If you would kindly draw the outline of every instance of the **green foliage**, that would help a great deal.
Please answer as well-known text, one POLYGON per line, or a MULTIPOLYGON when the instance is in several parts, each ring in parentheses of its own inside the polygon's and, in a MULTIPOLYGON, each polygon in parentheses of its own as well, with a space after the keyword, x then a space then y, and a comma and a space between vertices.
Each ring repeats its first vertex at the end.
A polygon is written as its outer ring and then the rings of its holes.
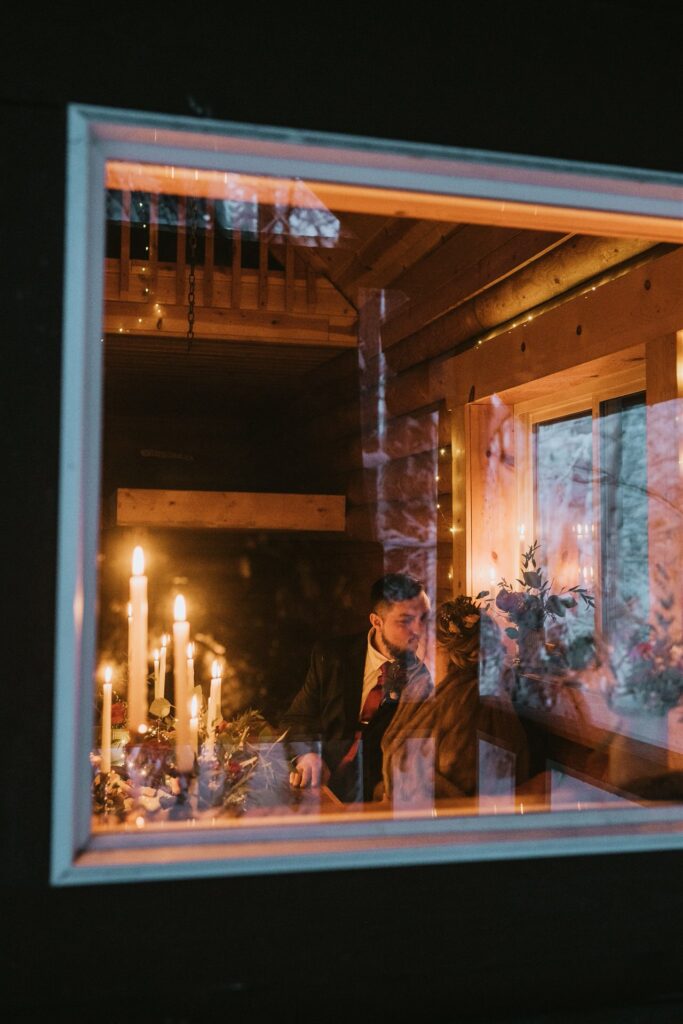
POLYGON ((504 629, 507 636, 517 641, 521 648, 529 638, 529 634, 539 634, 545 629, 546 625, 566 618, 567 612, 576 608, 581 600, 586 607, 594 608, 594 597, 586 588, 578 586, 563 589, 554 593, 543 569, 536 563, 539 544, 537 540, 522 555, 521 563, 522 569, 521 575, 513 583, 501 578, 496 592, 482 591, 477 597, 481 599, 486 598, 485 605, 493 605, 513 624, 504 629))

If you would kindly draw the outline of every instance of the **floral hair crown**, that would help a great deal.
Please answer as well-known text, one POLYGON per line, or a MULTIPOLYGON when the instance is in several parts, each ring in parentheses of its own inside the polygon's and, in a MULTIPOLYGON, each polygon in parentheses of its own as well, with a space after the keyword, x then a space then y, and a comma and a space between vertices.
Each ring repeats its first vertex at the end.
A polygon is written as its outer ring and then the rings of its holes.
POLYGON ((482 615, 482 611, 469 596, 461 595, 455 599, 444 602, 437 611, 437 637, 443 643, 447 643, 459 637, 468 639, 477 633, 479 629, 482 615))

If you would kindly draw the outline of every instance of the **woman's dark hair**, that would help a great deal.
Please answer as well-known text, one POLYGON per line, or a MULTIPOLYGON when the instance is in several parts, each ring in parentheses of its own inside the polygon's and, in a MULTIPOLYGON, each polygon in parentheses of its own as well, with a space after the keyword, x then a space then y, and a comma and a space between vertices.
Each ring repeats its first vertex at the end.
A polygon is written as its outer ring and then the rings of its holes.
POLYGON ((377 613, 379 608, 389 606, 397 602, 413 599, 424 591, 424 586, 418 579, 408 574, 400 573, 389 573, 378 579, 372 586, 370 596, 372 612, 377 613))

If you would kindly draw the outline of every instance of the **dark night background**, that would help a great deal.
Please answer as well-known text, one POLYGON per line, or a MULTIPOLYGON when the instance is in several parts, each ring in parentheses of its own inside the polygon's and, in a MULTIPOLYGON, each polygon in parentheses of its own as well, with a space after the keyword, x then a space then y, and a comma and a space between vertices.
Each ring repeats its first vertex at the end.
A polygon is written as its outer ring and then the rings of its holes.
POLYGON ((681 856, 675 853, 604 856, 69 889, 48 887, 56 530, 66 103, 70 102, 416 141, 680 172, 682 167, 680 61, 682 20, 677 6, 661 3, 483 3, 474 6, 304 5, 236 11, 231 5, 91 8, 91 16, 59 8, 4 15, 2 83, 5 290, 3 344, 6 469, 4 484, 9 564, 4 591, 8 600, 3 773, 4 1008, 9 1020, 70 1019, 80 1009, 99 1020, 187 1021, 211 1017, 310 1019, 415 1015, 432 1020, 681 1020, 683 991, 680 974, 681 856))

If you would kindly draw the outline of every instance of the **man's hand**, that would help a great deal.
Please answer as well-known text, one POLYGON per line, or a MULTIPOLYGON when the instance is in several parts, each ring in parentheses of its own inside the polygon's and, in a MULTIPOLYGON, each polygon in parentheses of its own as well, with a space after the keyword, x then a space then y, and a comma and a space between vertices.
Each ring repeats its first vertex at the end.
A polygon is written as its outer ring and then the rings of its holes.
POLYGON ((330 771, 320 755, 316 753, 311 752, 298 757, 296 767, 290 774, 290 785, 295 788, 316 787, 326 784, 330 776, 330 771))

